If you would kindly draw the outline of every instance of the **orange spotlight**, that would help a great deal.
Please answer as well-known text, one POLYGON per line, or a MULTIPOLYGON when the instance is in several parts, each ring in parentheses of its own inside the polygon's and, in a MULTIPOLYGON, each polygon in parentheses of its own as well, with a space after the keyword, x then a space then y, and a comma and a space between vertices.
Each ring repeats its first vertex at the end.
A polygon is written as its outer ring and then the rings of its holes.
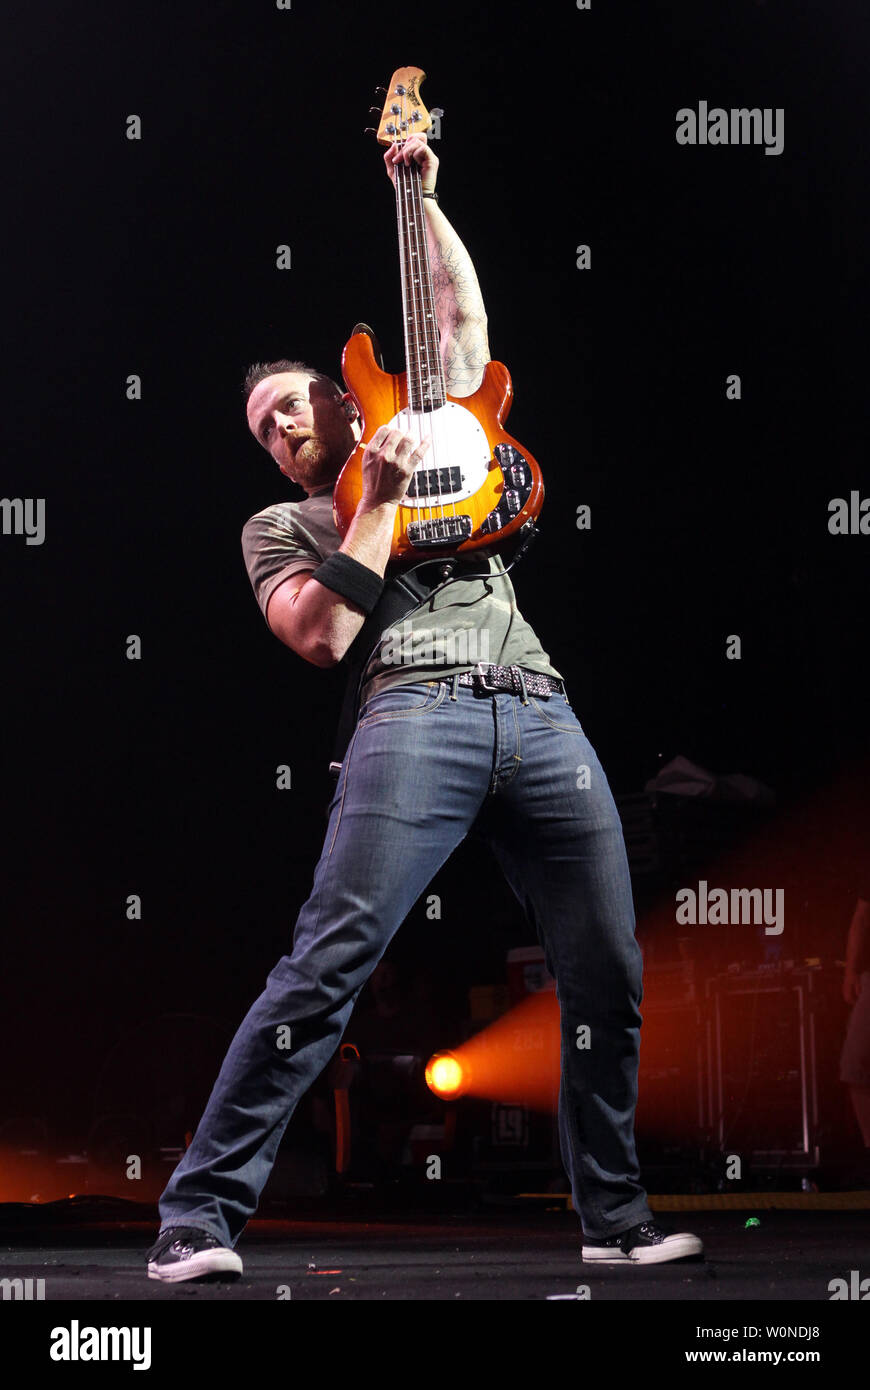
POLYGON ((473 1037, 461 1043, 454 1050, 436 1053, 428 1064, 425 1075, 430 1088, 443 1099, 451 1099, 464 1094, 512 1105, 523 1105, 542 1112, 554 1112, 557 1106, 560 1075, 560 1035, 559 1006, 553 989, 529 995, 473 1037), (449 1069, 435 1074, 443 1062, 449 1069))
POLYGON ((470 1079, 468 1069, 461 1064, 454 1054, 447 1052, 433 1054, 425 1069, 425 1080, 430 1089, 438 1096, 445 1099, 455 1098, 466 1090, 470 1079))

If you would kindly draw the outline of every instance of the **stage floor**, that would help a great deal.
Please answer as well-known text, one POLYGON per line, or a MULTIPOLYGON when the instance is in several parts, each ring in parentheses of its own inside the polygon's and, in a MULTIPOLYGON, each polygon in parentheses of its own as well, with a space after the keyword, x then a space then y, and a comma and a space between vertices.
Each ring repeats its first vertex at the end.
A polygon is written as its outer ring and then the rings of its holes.
POLYGON ((185 1282, 171 1287, 146 1278, 144 1255, 156 1236, 156 1224, 138 1220, 43 1227, 0 1221, 0 1278, 44 1279, 44 1301, 274 1301, 280 1297, 309 1301, 538 1301, 574 1295, 585 1285, 591 1300, 829 1301, 829 1283, 856 1270, 870 1276, 870 1211, 757 1211, 760 1226, 746 1227, 751 1211, 667 1213, 660 1218, 670 1231, 690 1230, 702 1237, 707 1252, 705 1262, 641 1267, 601 1268, 580 1263, 580 1224, 572 1211, 553 1209, 466 1214, 367 1216, 363 1219, 254 1220, 236 1246, 244 1262, 244 1274, 234 1283, 185 1282))

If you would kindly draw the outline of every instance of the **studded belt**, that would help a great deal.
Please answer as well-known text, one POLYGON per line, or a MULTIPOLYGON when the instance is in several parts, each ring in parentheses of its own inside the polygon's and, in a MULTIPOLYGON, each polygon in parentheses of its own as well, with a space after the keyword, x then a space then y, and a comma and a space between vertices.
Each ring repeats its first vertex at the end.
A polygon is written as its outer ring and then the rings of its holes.
POLYGON ((562 680, 515 666, 508 667, 479 663, 474 670, 465 672, 458 676, 458 684, 470 686, 479 692, 490 694, 504 691, 522 695, 524 687, 527 694, 549 695, 555 692, 564 692, 564 684, 562 680))

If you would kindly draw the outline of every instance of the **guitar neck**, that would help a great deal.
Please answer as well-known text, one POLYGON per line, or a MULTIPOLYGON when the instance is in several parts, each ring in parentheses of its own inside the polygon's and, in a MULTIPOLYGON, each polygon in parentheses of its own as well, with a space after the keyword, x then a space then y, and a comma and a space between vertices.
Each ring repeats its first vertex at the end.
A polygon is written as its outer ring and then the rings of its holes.
POLYGON ((432 412, 446 403, 446 387, 440 351, 440 332, 435 306, 422 191, 422 179, 419 166, 412 160, 409 166, 400 161, 395 166, 395 181, 404 323, 406 367, 409 409, 419 412, 432 412))

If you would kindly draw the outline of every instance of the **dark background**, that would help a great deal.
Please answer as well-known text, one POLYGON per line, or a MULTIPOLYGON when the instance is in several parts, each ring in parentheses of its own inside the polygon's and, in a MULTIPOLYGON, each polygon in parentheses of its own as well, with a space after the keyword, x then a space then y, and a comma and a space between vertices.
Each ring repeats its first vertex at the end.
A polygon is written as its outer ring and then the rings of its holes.
MULTIPOLYGON (((35 1113, 72 1140, 88 1131, 100 1068, 126 1054, 184 1072, 185 1055, 160 1055, 160 1017, 195 1013, 228 1038, 288 941, 320 850, 341 674, 309 668, 269 634, 251 593, 238 542, 246 518, 294 492, 247 434, 239 382, 249 361, 288 354, 338 377, 341 349, 357 319, 375 325, 391 371, 403 366, 393 200, 367 108, 397 65, 424 67, 423 101, 443 109, 439 198, 474 259, 489 314, 492 356, 510 367, 517 399, 508 426, 541 462, 547 489, 540 542, 513 576, 521 607, 566 679, 573 703, 618 793, 632 793, 678 752, 719 773, 747 772, 774 788, 781 808, 804 803, 867 752, 867 537, 828 534, 828 500, 868 486, 864 324, 868 13, 831 0, 623 5, 434 5, 408 16, 381 5, 180 0, 176 5, 11 4, 4 24, 6 356, 2 495, 46 498, 45 545, 2 536, 4 864, 3 1114, 35 1113), (785 148, 677 146, 677 109, 712 105, 785 108, 785 148), (725 401, 727 374, 740 373, 744 399, 725 401), (577 244, 592 245, 592 271, 575 269, 577 244), (275 768, 292 766, 292 791, 275 790, 275 768), (125 399, 128 374, 142 375, 142 401, 125 399), (275 269, 278 244, 292 246, 293 270, 275 269), (129 893, 142 895, 143 920, 126 920, 129 893), (592 531, 575 529, 578 504, 592 506, 592 531), (724 659, 730 633, 742 636, 742 661, 724 659), (128 634, 142 637, 143 660, 125 659, 128 634), (142 141, 124 138, 129 114, 142 117, 142 141)), ((470 985, 503 979, 505 950, 534 940, 493 862, 466 844, 435 882, 443 919, 429 922, 420 902, 395 943, 451 1014, 470 985)), ((837 939, 809 942, 820 952, 840 952, 848 920, 838 917, 837 939)))

